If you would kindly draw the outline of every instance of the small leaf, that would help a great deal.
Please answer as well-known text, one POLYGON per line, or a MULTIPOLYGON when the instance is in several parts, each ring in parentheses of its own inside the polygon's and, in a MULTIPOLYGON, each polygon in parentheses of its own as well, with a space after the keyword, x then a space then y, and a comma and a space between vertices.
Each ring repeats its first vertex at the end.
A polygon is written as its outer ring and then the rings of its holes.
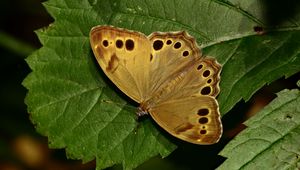
POLYGON ((284 90, 278 93, 276 98, 260 112, 250 119, 245 123, 248 127, 238 135, 237 135, 235 139, 229 142, 220 154, 228 159, 217 169, 286 169, 300 169, 300 150, 299 146, 300 136, 300 91, 297 89, 294 90, 284 90))

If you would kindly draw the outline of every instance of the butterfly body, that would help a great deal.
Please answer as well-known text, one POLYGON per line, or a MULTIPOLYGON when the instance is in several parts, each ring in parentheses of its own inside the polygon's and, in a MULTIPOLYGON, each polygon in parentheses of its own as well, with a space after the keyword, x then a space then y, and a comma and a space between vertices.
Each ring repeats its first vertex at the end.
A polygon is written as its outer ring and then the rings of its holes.
POLYGON ((104 72, 116 86, 128 96, 140 104, 138 115, 143 115, 149 113, 151 116, 161 127, 174 136, 186 141, 197 144, 209 144, 216 143, 222 135, 222 126, 219 113, 217 100, 215 98, 219 92, 219 83, 221 66, 213 59, 202 56, 201 51, 194 38, 190 36, 184 31, 167 33, 159 32, 152 33, 148 37, 141 33, 111 26, 95 26, 90 33, 90 40, 93 51, 98 62, 104 72))

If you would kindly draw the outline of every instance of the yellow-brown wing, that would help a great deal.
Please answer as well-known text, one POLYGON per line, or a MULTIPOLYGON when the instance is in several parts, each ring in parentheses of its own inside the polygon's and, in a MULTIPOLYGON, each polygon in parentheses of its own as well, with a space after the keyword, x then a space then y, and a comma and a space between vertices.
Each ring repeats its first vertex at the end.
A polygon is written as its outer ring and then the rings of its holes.
POLYGON ((201 144, 209 144, 216 143, 219 139, 222 133, 222 125, 217 101, 215 98, 219 92, 219 86, 221 66, 213 59, 203 57, 195 40, 184 32, 176 33, 154 33, 150 38, 152 45, 152 52, 153 58, 150 70, 150 75, 152 82, 149 86, 152 92, 151 98, 141 105, 142 108, 148 111, 155 121, 162 127, 171 134, 179 138, 192 143, 201 144), (200 110, 209 110, 205 115, 197 114, 200 110), (159 74, 159 78, 154 76, 159 74))
POLYGON ((110 26, 97 26, 92 28, 90 32, 90 43, 95 56, 99 64, 104 72, 115 85, 123 92, 128 96, 134 100, 139 103, 145 99, 147 94, 149 77, 150 53, 151 48, 150 46, 150 42, 144 34, 138 32, 130 31, 125 29, 117 28, 110 26))
POLYGON ((201 56, 201 52, 196 43, 194 39, 185 32, 183 31, 179 32, 165 33, 159 32, 155 32, 148 36, 151 43, 151 63, 150 72, 149 93, 152 94, 147 96, 155 97, 152 95, 157 95, 159 91, 167 86, 171 80, 176 79, 177 76, 181 74, 184 69, 193 65, 193 63, 199 59, 198 56, 201 56))
POLYGON ((167 33, 162 33, 158 32, 152 34, 148 37, 151 44, 151 56, 149 79, 149 95, 151 98, 147 100, 150 103, 158 103, 170 99, 174 99, 188 97, 197 94, 207 95, 215 97, 217 96, 220 90, 219 89, 220 74, 221 66, 215 61, 217 60, 207 57, 203 57, 201 51, 193 37, 189 36, 186 32, 182 31, 183 32, 167 33))
POLYGON ((216 100, 210 96, 206 96, 199 95, 188 98, 167 101, 163 103, 156 105, 149 109, 149 111, 154 120, 164 129, 172 135, 178 138, 191 143, 198 144, 213 144, 219 141, 222 134, 222 126, 218 109, 218 105, 216 100))

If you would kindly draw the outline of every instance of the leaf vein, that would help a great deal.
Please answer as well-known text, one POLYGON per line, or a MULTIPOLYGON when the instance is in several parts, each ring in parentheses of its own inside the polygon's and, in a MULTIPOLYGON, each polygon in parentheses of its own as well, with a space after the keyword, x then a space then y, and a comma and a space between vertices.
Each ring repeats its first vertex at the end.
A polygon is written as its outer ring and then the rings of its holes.
POLYGON ((37 111, 43 108, 44 107, 50 106, 61 102, 64 101, 68 100, 74 97, 87 93, 94 90, 98 90, 100 88, 98 87, 91 87, 93 88, 86 89, 81 91, 77 93, 72 93, 74 94, 65 97, 61 99, 56 100, 43 105, 41 105, 37 107, 36 108, 34 111, 37 111))
POLYGON ((232 9, 238 12, 249 19, 255 23, 259 25, 265 25, 264 23, 257 18, 252 15, 248 12, 237 5, 235 5, 230 2, 226 0, 221 0, 223 1, 217 0, 211 0, 220 5, 222 5, 228 7, 230 9, 232 9))
POLYGON ((294 127, 287 132, 287 133, 276 140, 269 143, 271 144, 268 146, 253 157, 249 160, 243 165, 242 165, 240 169, 242 169, 252 162, 254 159, 261 155, 265 152, 271 147, 278 143, 279 142, 285 137, 291 133, 289 132, 296 130, 294 129, 298 128, 298 126, 296 126, 294 127))

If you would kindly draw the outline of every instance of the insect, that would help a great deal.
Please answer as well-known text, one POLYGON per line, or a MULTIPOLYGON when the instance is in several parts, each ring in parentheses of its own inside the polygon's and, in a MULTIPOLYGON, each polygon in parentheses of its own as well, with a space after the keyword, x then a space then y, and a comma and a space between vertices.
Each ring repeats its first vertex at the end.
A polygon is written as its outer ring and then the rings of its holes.
POLYGON ((119 89, 136 102, 140 104, 138 115, 150 114, 153 119, 164 129, 169 133, 174 136, 185 141, 196 144, 212 144, 218 142, 222 134, 222 124, 220 118, 218 103, 216 97, 220 91, 219 86, 221 66, 215 59, 203 56, 201 51, 194 38, 184 31, 174 32, 155 32, 147 36, 142 33, 112 26, 96 26, 91 29, 90 34, 90 43, 97 61, 105 74, 119 89))

